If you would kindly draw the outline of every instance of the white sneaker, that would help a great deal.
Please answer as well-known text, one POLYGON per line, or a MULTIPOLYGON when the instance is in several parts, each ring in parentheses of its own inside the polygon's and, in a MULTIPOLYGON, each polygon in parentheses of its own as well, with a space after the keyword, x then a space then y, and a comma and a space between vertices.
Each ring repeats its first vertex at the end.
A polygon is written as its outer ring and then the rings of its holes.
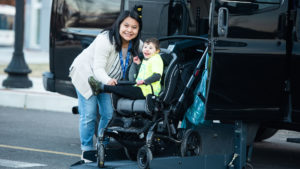
POLYGON ((83 153, 84 155, 84 151, 83 150, 81 156, 81 160, 82 160, 86 163, 91 163, 92 161, 84 158, 83 153))

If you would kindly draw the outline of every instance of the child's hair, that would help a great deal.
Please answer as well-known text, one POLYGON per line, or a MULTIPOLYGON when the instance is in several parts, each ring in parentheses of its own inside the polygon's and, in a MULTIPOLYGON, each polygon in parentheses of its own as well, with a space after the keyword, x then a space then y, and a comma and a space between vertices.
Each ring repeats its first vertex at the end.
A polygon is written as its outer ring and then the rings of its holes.
POLYGON ((159 48, 160 44, 160 43, 158 39, 153 37, 154 38, 147 38, 144 43, 153 43, 156 49, 156 50, 160 50, 160 46, 159 48))

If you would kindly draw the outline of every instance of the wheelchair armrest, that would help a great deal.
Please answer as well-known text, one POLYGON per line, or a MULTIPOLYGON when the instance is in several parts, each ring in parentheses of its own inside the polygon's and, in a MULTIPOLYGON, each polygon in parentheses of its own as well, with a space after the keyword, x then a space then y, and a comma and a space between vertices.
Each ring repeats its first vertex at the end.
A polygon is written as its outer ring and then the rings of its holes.
POLYGON ((121 80, 117 82, 117 85, 134 85, 137 83, 134 81, 123 81, 121 80))

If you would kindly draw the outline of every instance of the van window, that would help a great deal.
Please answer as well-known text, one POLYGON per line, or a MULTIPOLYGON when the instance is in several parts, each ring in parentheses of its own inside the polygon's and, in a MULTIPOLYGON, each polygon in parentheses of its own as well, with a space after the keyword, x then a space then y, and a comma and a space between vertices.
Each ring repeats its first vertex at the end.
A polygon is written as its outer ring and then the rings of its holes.
POLYGON ((208 33, 208 22, 210 3, 211 0, 189 0, 185 2, 185 0, 172 0, 170 1, 169 10, 169 14, 168 35, 186 34, 187 35, 203 35, 208 33))
POLYGON ((217 4, 215 5, 222 4, 223 7, 227 7, 229 9, 229 13, 232 14, 250 14, 259 13, 268 10, 273 10, 278 8, 279 7, 280 7, 281 0, 219 0, 217 4))
POLYGON ((88 0, 90 1, 84 0, 66 0, 64 5, 59 9, 58 8, 58 13, 61 13, 64 18, 65 22, 63 23, 65 23, 64 27, 73 27, 98 28, 102 29, 112 25, 115 20, 118 16, 120 12, 121 6, 121 1, 119 0, 88 0))
POLYGON ((267 3, 280 4, 281 2, 281 0, 255 0, 255 2, 262 3, 267 3))
POLYGON ((258 9, 258 10, 269 9, 276 7, 279 7, 281 2, 281 0, 255 0, 255 2, 259 4, 258 9))
POLYGON ((243 2, 248 3, 246 2, 259 3, 269 3, 276 4, 281 3, 281 0, 221 0, 225 2, 226 1, 233 1, 238 2, 238 1, 242 3, 243 2))

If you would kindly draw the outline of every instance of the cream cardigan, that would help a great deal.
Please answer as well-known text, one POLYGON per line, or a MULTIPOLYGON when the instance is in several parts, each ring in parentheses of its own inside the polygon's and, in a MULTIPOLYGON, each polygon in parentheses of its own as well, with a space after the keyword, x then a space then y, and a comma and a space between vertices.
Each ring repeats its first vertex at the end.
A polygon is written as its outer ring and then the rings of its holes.
MULTIPOLYGON (((93 76, 99 81, 103 83, 103 84, 107 84, 111 77, 108 76, 108 72, 112 69, 113 64, 116 59, 119 58, 119 53, 115 49, 115 45, 110 43, 108 32, 103 32, 98 35, 92 43, 77 56, 70 67, 70 72, 69 76, 71 77, 72 82, 75 87, 80 93, 82 95, 87 99, 92 95, 92 91, 88 83, 88 77, 93 76)), ((142 42, 140 42, 140 49, 142 49, 142 42)))
POLYGON ((77 56, 70 67, 70 72, 69 76, 71 77, 73 84, 78 91, 87 99, 92 95, 92 91, 88 83, 88 77, 93 76, 98 80, 106 85, 111 78, 107 74, 110 70, 114 60, 119 57, 118 52, 116 52, 114 44, 111 44, 109 40, 108 31, 103 33, 99 34, 93 42, 77 56))

